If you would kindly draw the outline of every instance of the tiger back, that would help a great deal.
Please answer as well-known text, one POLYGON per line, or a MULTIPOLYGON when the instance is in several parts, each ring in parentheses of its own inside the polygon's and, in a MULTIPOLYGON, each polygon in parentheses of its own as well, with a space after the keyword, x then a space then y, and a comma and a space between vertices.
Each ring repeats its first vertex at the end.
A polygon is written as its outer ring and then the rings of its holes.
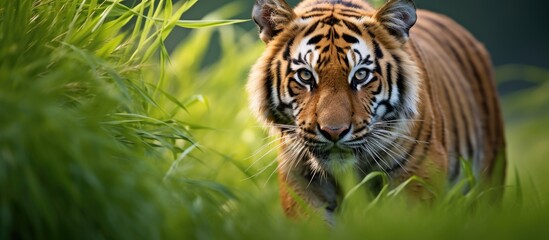
MULTIPOLYGON (((293 10, 284 0, 256 0, 253 11, 253 18, 259 28, 260 38, 267 44, 265 51, 252 68, 248 82, 251 108, 274 135, 281 138, 278 169, 281 199, 285 212, 291 216, 299 214, 299 207, 295 199, 295 194, 312 207, 324 212, 329 220, 337 208, 342 194, 335 175, 352 171, 361 178, 374 171, 386 172, 395 186, 415 175, 440 192, 465 176, 460 161, 469 161, 476 177, 492 187, 503 184, 505 169, 505 147, 502 119, 489 55, 482 45, 466 30, 447 17, 423 10, 417 11, 412 0, 391 0, 377 10, 361 0, 304 0, 293 10)), ((423 184, 413 183, 406 189, 411 195, 421 199, 431 199, 433 195, 423 184)))

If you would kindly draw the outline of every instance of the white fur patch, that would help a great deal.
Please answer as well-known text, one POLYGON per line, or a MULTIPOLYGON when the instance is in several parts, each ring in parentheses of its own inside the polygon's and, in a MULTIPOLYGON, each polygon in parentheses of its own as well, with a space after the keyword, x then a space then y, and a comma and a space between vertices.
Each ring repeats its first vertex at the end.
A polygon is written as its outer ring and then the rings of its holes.
POLYGON ((359 40, 359 42, 351 45, 351 49, 347 52, 347 56, 348 62, 351 67, 351 70, 348 77, 348 83, 351 84, 356 71, 365 68, 369 70, 370 74, 367 80, 362 83, 357 85, 357 90, 369 83, 373 78, 373 71, 376 67, 375 63, 367 64, 362 62, 367 59, 374 61, 374 56, 372 51, 366 44, 363 39, 359 36, 353 36, 359 40))

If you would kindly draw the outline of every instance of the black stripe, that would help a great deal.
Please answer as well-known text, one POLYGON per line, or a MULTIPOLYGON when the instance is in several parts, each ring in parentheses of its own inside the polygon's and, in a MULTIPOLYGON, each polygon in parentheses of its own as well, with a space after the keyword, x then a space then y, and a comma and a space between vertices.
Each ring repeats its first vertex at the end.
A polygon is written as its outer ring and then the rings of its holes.
POLYGON ((319 61, 319 68, 324 64, 326 64, 331 61, 331 57, 330 56, 326 56, 321 60, 323 61, 319 61))
POLYGON ((342 20, 342 21, 347 28, 352 31, 358 35, 362 35, 362 31, 355 25, 350 22, 346 21, 347 20, 342 20))
POLYGON ((372 56, 368 54, 360 63, 361 64, 367 65, 371 65, 373 64, 373 60, 372 62, 370 58, 372 56))
POLYGON ((372 40, 373 42, 375 54, 377 59, 381 59, 385 56, 384 55, 379 45, 379 44, 376 40, 372 40))
POLYGON ((295 116, 299 116, 303 109, 304 108, 295 109, 297 110, 297 114, 296 112, 295 116))
POLYGON ((292 58, 291 61, 292 63, 297 65, 300 64, 306 64, 306 62, 303 57, 301 53, 302 52, 298 53, 298 54, 297 58, 292 58))
POLYGON ((329 30, 327 34, 326 33, 326 38, 329 39, 331 39, 332 43, 334 42, 333 39, 333 35, 332 37, 333 33, 333 30, 329 30))
POLYGON ((272 31, 272 35, 273 37, 278 35, 281 31, 282 33, 282 29, 278 29, 280 30, 274 30, 272 31))
POLYGON ((367 127, 365 124, 363 127, 359 128, 354 131, 354 134, 357 134, 365 130, 367 127))
POLYGON ((338 57, 337 58, 339 63, 343 65, 346 65, 348 68, 348 57, 346 55, 342 54, 338 54, 338 57))
MULTIPOLYGON (((289 116, 285 115, 284 110, 288 108, 291 108, 291 106, 283 102, 281 98, 282 94, 282 87, 281 66, 282 63, 279 59, 276 63, 275 72, 276 70, 276 77, 275 81, 276 87, 276 91, 278 92, 278 96, 279 106, 276 107, 277 112, 278 111, 276 115, 281 116, 283 119, 278 118, 277 124, 278 123, 291 123, 291 119, 289 116)), ((269 91, 269 95, 273 96, 272 95, 271 91, 269 91)))
POLYGON ((376 67, 374 68, 374 72, 378 73, 378 74, 382 75, 382 73, 380 65, 378 60, 376 59, 375 58, 375 63, 376 67))
POLYGON ((344 33, 343 32, 342 37, 347 43, 352 44, 358 43, 359 41, 358 39, 350 35, 344 33))
POLYGON ((402 73, 403 72, 398 71, 397 74, 397 79, 396 81, 397 85, 397 89, 399 93, 399 105, 404 106, 404 102, 406 98, 405 95, 407 95, 407 88, 405 83, 403 82, 405 81, 404 76, 402 73))
POLYGON ((285 59, 290 61, 287 62, 286 69, 285 75, 286 73, 286 75, 290 75, 292 73, 291 64, 291 60, 289 59, 285 59))
POLYGON ((392 81, 393 81, 392 76, 392 67, 393 67, 391 63, 388 63, 386 67, 387 77, 386 77, 388 85, 389 95, 388 93, 389 99, 390 99, 392 95, 393 89, 392 90, 393 86, 392 81))
POLYGON ((339 62, 343 64, 344 63, 350 62, 349 61, 349 60, 347 56, 348 55, 340 55, 338 59, 339 59, 339 62))
POLYGON ((281 84, 282 80, 281 73, 281 62, 279 59, 276 63, 275 72, 276 70, 276 80, 275 78, 276 89, 278 93, 278 100, 281 104, 282 103, 281 94, 281 84))
POLYGON ((318 20, 317 22, 313 23, 307 30, 304 35, 305 36, 307 36, 315 31, 319 24, 318 20))
MULTIPOLYGON (((276 123, 287 124, 289 125, 292 124, 292 119, 286 115, 284 113, 284 109, 289 108, 290 106, 281 102, 278 106, 274 106, 272 100, 269 104, 269 109, 268 118, 274 120, 272 121, 276 123)), ((267 93, 268 96, 272 97, 272 94, 269 90, 267 93)), ((267 84, 271 83, 272 85, 272 79, 268 79, 267 84)))
MULTIPOLYGON (((381 84, 378 84, 377 90, 376 88, 372 93, 372 95, 377 95, 381 92, 382 86, 384 84, 379 83, 381 84)), ((365 87, 373 83, 374 82, 376 81, 373 81, 378 79, 374 77, 373 79, 364 86, 362 87, 365 87)))
POLYGON ((283 53, 283 59, 288 60, 290 60, 290 54, 294 39, 295 38, 292 38, 287 42, 285 51, 283 53))
POLYGON ((306 19, 314 17, 318 17, 326 15, 326 13, 311 13, 313 14, 308 14, 304 15, 300 18, 305 19, 306 19))
POLYGON ((271 119, 274 120, 276 119, 276 115, 274 112, 274 108, 277 106, 274 106, 272 92, 271 92, 273 85, 273 75, 272 77, 271 72, 268 68, 264 70, 267 73, 264 81, 265 81, 264 87, 265 87, 264 91, 265 91, 269 106, 267 119, 271 119))
POLYGON ((296 95, 298 94, 294 92, 291 86, 291 83, 294 82, 300 86, 302 85, 300 84, 299 83, 295 78, 291 77, 290 77, 288 81, 288 92, 291 98, 292 97, 298 96, 296 95))
POLYGON ((338 13, 353 13, 358 15, 362 15, 363 13, 359 11, 355 10, 358 9, 362 9, 362 8, 357 6, 355 9, 351 8, 347 8, 341 9, 342 10, 338 13))
POLYGON ((338 13, 338 15, 340 15, 344 17, 353 18, 359 19, 363 17, 362 15, 358 15, 345 13, 338 13))
POLYGON ((310 39, 307 43, 309 45, 314 45, 316 44, 322 40, 323 37, 324 39, 324 35, 320 34, 320 35, 315 36, 310 39))
POLYGON ((396 56, 398 55, 392 55, 392 56, 395 61, 398 67, 399 65, 400 67, 401 61, 400 57, 396 56))
POLYGON ((370 36, 373 40, 375 38, 375 34, 370 30, 367 31, 367 32, 370 36))
POLYGON ((394 55, 393 56, 397 66, 397 77, 396 82, 397 86, 397 90, 399 94, 399 104, 400 106, 404 106, 405 96, 408 92, 408 90, 404 81, 405 81, 403 73, 401 67, 400 69, 401 60, 398 56, 394 55))
POLYGON ((313 8, 307 12, 325 12, 327 11, 330 12, 334 10, 331 8, 324 8, 317 7, 313 8))
POLYGON ((357 54, 358 56, 359 54, 359 61, 362 61, 363 59, 362 55, 357 49, 353 49, 353 52, 357 54))

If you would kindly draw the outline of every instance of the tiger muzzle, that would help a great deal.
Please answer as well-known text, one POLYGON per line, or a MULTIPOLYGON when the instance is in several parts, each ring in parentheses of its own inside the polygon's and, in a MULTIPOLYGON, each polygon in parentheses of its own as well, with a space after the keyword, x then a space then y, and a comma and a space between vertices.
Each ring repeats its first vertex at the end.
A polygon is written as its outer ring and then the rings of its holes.
POLYGON ((337 142, 343 138, 350 132, 352 123, 352 112, 350 99, 345 91, 337 91, 335 92, 327 92, 320 97, 316 110, 318 132, 320 132, 323 137, 333 142, 337 142))

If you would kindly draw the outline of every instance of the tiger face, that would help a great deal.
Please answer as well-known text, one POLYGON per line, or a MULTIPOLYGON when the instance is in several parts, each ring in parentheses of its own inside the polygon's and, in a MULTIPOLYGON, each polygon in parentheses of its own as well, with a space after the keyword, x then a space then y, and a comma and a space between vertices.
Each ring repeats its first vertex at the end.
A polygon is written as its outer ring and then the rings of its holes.
POLYGON ((260 28, 260 36, 267 44, 267 49, 252 70, 249 86, 252 107, 265 122, 281 133, 288 150, 284 152, 290 161, 303 161, 315 171, 331 172, 338 168, 361 165, 375 169, 382 169, 398 163, 377 161, 387 154, 397 159, 401 155, 392 144, 396 138, 408 135, 408 130, 412 122, 406 120, 413 119, 417 112, 417 93, 418 89, 416 67, 404 50, 409 28, 415 23, 415 15, 409 9, 415 10, 410 1, 400 1, 376 12, 357 1, 304 1, 293 11, 284 1, 265 0, 257 2, 254 11, 254 20, 260 28))

